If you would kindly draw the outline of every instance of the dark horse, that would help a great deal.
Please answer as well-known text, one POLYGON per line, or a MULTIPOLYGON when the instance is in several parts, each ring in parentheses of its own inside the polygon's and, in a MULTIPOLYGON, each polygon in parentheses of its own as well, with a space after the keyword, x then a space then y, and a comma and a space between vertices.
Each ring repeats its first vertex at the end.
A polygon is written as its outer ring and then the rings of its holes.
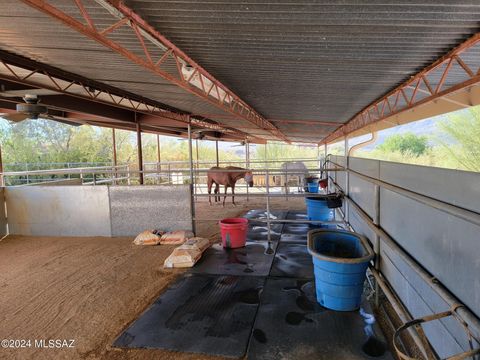
MULTIPOLYGON (((232 187, 232 202, 235 206, 234 197, 234 190, 236 182, 243 177, 245 181, 251 188, 253 185, 253 178, 252 171, 250 170, 238 167, 229 166, 225 168, 217 167, 212 167, 207 173, 207 179, 208 191, 209 195, 211 194, 212 185, 215 184, 214 195, 215 193, 215 201, 220 200, 219 191, 219 185, 225 185, 225 195, 223 201, 223 206, 225 205, 225 201, 228 187, 232 187)), ((211 195, 209 198, 209 202, 211 206, 211 195)))

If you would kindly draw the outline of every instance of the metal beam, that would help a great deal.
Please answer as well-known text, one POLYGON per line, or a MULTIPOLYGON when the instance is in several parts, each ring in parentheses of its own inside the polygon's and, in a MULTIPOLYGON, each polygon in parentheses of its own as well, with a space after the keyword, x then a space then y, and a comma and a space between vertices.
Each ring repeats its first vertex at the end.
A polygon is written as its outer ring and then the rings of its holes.
MULTIPOLYGON (((3 86, 13 90, 25 90, 26 94, 30 88, 50 90, 54 95, 42 96, 42 102, 48 105, 60 107, 64 110, 71 110, 117 120, 132 122, 134 111, 141 119, 144 115, 145 121, 150 122, 181 122, 187 125, 186 113, 158 102, 143 98, 116 88, 81 77, 37 62, 4 52, 0 50, 0 78, 3 86), (60 104, 50 103, 54 96, 58 99, 62 99, 60 104)), ((192 125, 203 128, 234 133, 245 138, 250 134, 214 122, 191 117, 192 125)), ((251 136, 253 141, 258 142, 258 138, 251 136)))
POLYGON ((373 124, 384 120, 390 117, 436 100, 443 99, 452 94, 480 83, 480 64, 476 64, 473 69, 462 60, 462 55, 466 54, 475 56, 476 46, 480 41, 480 33, 478 33, 439 59, 381 98, 370 104, 346 123, 324 139, 320 143, 328 143, 373 124), (453 79, 448 76, 452 71, 461 72, 465 76, 457 76, 453 79), (419 92, 426 96, 419 97, 419 92))
POLYGON ((102 31, 92 18, 88 15, 88 11, 83 7, 82 0, 75 0, 86 23, 82 22, 43 0, 21 0, 26 4, 59 21, 87 37, 117 53, 130 61, 190 93, 195 95, 214 106, 269 131, 277 138, 288 141, 278 128, 265 119, 224 85, 216 79, 181 50, 173 44, 131 9, 121 1, 115 0, 95 0, 98 4, 110 12, 121 24, 115 28, 110 27, 102 31), (124 30, 126 26, 135 36, 144 52, 144 57, 128 49, 106 36, 105 31, 110 34, 120 27, 124 30), (177 70, 175 74, 168 72, 161 67, 168 58, 175 61, 177 70), (158 60, 154 58, 145 42, 163 51, 163 55, 158 60))

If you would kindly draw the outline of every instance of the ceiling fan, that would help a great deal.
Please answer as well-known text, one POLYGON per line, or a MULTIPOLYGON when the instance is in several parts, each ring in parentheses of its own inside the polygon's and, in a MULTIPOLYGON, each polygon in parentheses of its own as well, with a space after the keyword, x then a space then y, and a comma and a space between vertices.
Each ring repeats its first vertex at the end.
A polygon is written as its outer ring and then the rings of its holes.
POLYGON ((80 123, 69 121, 57 116, 49 115, 47 106, 43 105, 39 103, 40 100, 37 95, 27 94, 23 97, 24 103, 20 103, 16 104, 16 112, 0 114, 0 118, 1 117, 9 121, 14 123, 18 123, 28 119, 43 119, 52 120, 73 126, 79 126, 83 125, 80 123))
POLYGON ((243 141, 240 141, 240 143, 236 145, 231 145, 231 147, 244 147, 246 145, 246 141, 245 140, 241 140, 243 141))
MULTIPOLYGON (((221 138, 222 134, 221 132, 213 130, 198 129, 192 131, 192 139, 195 140, 204 140, 202 139, 208 140, 217 139, 221 138), (205 138, 209 137, 208 138, 208 139, 205 138)), ((183 141, 189 140, 185 138, 183 139, 178 139, 181 140, 185 140, 183 141)))

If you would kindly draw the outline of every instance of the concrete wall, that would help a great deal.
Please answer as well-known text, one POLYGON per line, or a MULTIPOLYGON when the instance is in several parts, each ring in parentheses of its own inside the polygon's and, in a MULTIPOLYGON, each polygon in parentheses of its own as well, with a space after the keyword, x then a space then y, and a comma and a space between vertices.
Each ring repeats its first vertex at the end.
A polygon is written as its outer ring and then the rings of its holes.
POLYGON ((190 191, 188 185, 172 186, 38 186, 7 187, 5 191, 10 234, 37 236, 133 236, 146 229, 191 229, 190 202, 190 191))
POLYGON ((146 229, 178 230, 180 229, 191 230, 190 191, 188 185, 181 185, 169 186, 119 186, 109 187, 110 195, 111 217, 112 236, 136 235, 140 232, 146 229))
POLYGON ((98 186, 22 186, 20 187, 6 187, 6 197, 10 234, 40 236, 111 236, 108 187, 98 186))
MULTIPOLYGON (((435 208, 430 207, 387 189, 380 188, 380 225, 401 247, 473 312, 480 317, 480 249, 479 243, 480 226, 473 224, 435 208)), ((349 162, 351 168, 367 176, 473 211, 480 212, 480 174, 468 172, 355 158, 351 158, 349 162)), ((385 242, 381 238, 380 249, 380 257, 381 271, 411 314, 416 317, 448 310, 448 306, 385 242)), ((449 319, 429 324, 426 328, 426 333, 442 359, 469 348, 463 331, 455 320, 449 319)), ((375 217, 373 184, 350 173, 349 186, 350 197, 371 217, 375 217)), ((355 231, 363 234, 374 243, 375 239, 374 234, 352 207, 349 211, 350 222, 355 231)))
POLYGON ((5 210, 4 187, 0 187, 0 238, 1 238, 7 234, 7 222, 5 210))

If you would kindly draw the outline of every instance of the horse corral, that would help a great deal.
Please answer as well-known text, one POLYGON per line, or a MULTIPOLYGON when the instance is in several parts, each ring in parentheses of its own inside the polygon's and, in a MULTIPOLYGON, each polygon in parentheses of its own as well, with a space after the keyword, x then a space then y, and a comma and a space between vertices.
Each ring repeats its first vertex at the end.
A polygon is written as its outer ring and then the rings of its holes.
POLYGON ((0 3, 0 116, 14 123, 45 118, 71 126, 91 125, 112 128, 112 163, 4 170, 0 150, 0 342, 0 358, 11 359, 276 359, 476 359, 480 354, 480 248, 477 241, 480 228, 480 173, 359 158, 353 152, 377 140, 377 131, 480 104, 479 5, 467 1, 445 4, 427 0, 406 4, 394 2, 232 2, 74 0, 7 0, 0 3), (188 140, 188 160, 166 161, 161 159, 160 134, 188 140), (116 128, 136 132, 136 161, 125 164, 117 162, 116 128), (270 154, 268 144, 274 142, 312 147, 316 155, 296 158, 290 153, 270 154), (243 160, 220 160, 219 142, 236 142, 243 160), (143 133, 156 135, 156 161, 145 162, 143 133), (215 161, 200 158, 198 142, 215 141, 215 161), (219 226, 220 220, 245 227, 235 233, 219 226), (332 155, 333 143, 342 155, 332 155), (358 140, 368 133, 371 140, 358 140))

